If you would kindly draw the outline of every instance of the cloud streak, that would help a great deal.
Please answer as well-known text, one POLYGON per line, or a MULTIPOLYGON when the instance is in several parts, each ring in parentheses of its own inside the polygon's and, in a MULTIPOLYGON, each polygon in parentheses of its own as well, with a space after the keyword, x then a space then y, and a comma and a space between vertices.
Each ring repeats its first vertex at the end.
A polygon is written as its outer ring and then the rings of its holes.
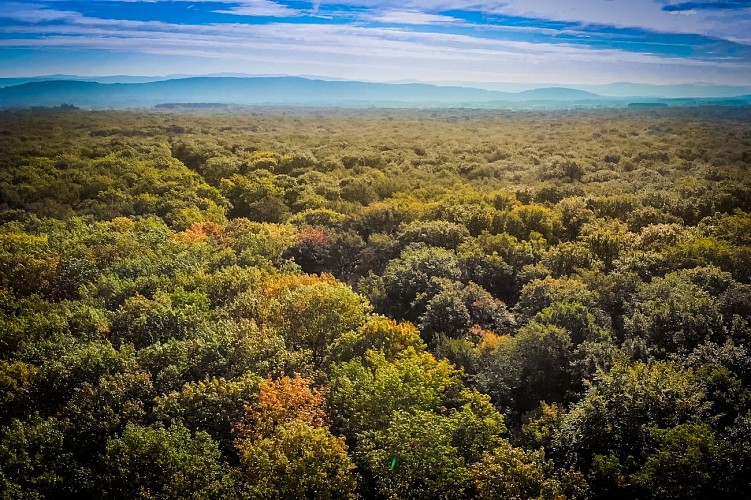
POLYGON ((244 16, 257 17, 277 17, 281 18, 301 16, 303 12, 297 9, 294 9, 282 4, 268 0, 253 0, 241 2, 243 4, 227 9, 223 9, 212 11, 217 13, 244 16))
POLYGON ((456 18, 444 15, 432 14, 416 11, 390 10, 382 12, 365 15, 362 19, 381 23, 390 24, 422 25, 441 24, 450 24, 460 22, 456 18))

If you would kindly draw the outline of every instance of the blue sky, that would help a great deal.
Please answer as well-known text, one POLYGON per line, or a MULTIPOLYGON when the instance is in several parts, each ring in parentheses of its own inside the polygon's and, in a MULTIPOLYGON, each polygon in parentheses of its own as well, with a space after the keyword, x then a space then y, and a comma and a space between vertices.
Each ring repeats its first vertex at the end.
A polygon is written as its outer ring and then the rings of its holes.
POLYGON ((88 76, 238 73, 310 75, 371 81, 488 82, 517 82, 571 84, 600 84, 624 81, 659 84, 699 83, 751 85, 751 0, 696 2, 673 0, 507 0, 480 2, 472 0, 400 1, 340 0, 335 2, 275 0, 96 0, 84 1, 56 0, 0 1, 0 77, 43 75, 61 73, 88 76))

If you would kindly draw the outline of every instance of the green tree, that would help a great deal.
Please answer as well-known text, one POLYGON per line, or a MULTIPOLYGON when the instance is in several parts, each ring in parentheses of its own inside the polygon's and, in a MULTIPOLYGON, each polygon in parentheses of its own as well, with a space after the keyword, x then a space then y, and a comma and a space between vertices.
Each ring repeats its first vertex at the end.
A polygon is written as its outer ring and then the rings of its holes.
POLYGON ((2 360, 0 364, 0 405, 0 426, 9 423, 12 418, 24 418, 33 406, 33 386, 35 377, 39 369, 33 365, 19 361, 11 362, 2 360))
POLYGON ((403 226, 398 235, 399 243, 403 246, 407 246, 413 244, 421 243, 427 246, 438 247, 449 249, 455 249, 465 240, 469 237, 469 231, 465 226, 454 223, 438 220, 432 221, 414 221, 403 226))
POLYGON ((290 348, 309 350, 315 367, 320 367, 327 347, 341 335, 363 324, 371 308, 367 301, 347 286, 329 277, 325 277, 305 281, 269 291, 270 297, 267 310, 263 314, 263 323, 278 329, 290 348))
POLYGON ((155 298, 151 299, 138 295, 126 300, 116 313, 112 322, 111 333, 113 343, 118 346, 132 342, 138 349, 160 341, 178 339, 182 340, 198 335, 202 329, 208 328, 210 303, 207 296, 199 292, 187 292, 183 290, 178 290, 170 294, 161 291, 154 294, 155 298))
POLYGON ((481 286, 495 297, 508 301, 512 298, 514 286, 514 268, 505 262, 503 257, 496 251, 486 251, 475 238, 461 244, 457 250, 457 255, 462 273, 462 281, 467 282, 471 281, 481 286))
POLYGON ((553 402, 564 401, 573 384, 569 366, 572 359, 572 345, 569 333, 560 327, 531 322, 519 331, 517 335, 482 350, 479 361, 480 367, 474 377, 481 389, 492 396, 495 403, 501 407, 516 412, 528 411, 539 405, 540 401, 553 402))
POLYGON ((687 354, 704 342, 710 341, 719 342, 723 340, 726 334, 722 314, 715 298, 690 280, 686 272, 675 272, 663 278, 657 278, 639 289, 631 304, 631 311, 625 318, 625 330, 631 337, 644 339, 648 353, 661 357, 674 353, 687 354))
POLYGON ((245 406, 257 397, 258 387, 258 377, 247 373, 243 378, 236 380, 228 380, 221 378, 212 378, 184 385, 180 391, 174 391, 155 398, 153 416, 156 420, 164 422, 179 421, 193 432, 200 431, 208 433, 218 444, 220 448, 228 459, 235 459, 233 428, 243 415, 245 406))
POLYGON ((171 340, 150 345, 137 352, 138 364, 151 374, 153 382, 159 392, 179 391, 186 383, 198 382, 210 377, 221 377, 227 379, 238 379, 251 372, 264 376, 283 374, 286 368, 305 367, 307 362, 297 353, 287 350, 285 340, 276 332, 269 329, 261 329, 252 321, 241 319, 236 322, 222 321, 215 326, 215 331, 197 338, 182 340, 171 340))
POLYGON ((586 225, 582 228, 580 239, 588 245, 592 253, 603 262, 606 271, 612 270, 614 265, 614 261, 620 257, 622 251, 626 248, 626 244, 629 239, 627 227, 619 221, 615 220, 606 222, 600 221, 596 221, 586 225))
POLYGON ((149 417, 154 391, 149 374, 129 371, 100 377, 97 383, 86 382, 76 389, 59 414, 66 434, 66 447, 71 450, 80 464, 93 468, 98 467, 96 461, 99 454, 103 452, 108 438, 122 433, 128 423, 143 424, 149 417))
POLYGON ((425 350, 426 346, 422 340, 419 331, 412 325, 408 323, 400 323, 378 315, 372 315, 361 327, 354 331, 348 332, 339 337, 329 346, 326 358, 327 364, 331 365, 340 363, 358 358, 362 359, 369 350, 380 351, 389 362, 403 355, 409 355, 414 352, 418 353, 425 350))
POLYGON ((394 412, 398 410, 438 410, 441 406, 457 400, 461 389, 459 373, 445 361, 436 361, 430 353, 415 353, 398 357, 390 363, 380 351, 367 351, 363 359, 354 359, 332 368, 330 397, 334 427, 350 438, 367 430, 384 429, 394 412))
POLYGON ((393 414, 387 427, 381 430, 374 430, 364 433, 361 437, 357 453, 369 473, 374 476, 377 494, 389 498, 440 498, 451 499, 468 497, 470 488, 470 474, 466 464, 453 442, 454 426, 451 419, 426 411, 410 412, 399 410, 393 414))
POLYGON ((27 422, 14 419, 9 426, 0 429, 0 497, 6 500, 21 498, 53 498, 64 492, 65 485, 69 483, 71 471, 71 455, 64 450, 64 435, 55 419, 43 420, 35 418, 27 422))
POLYGON ((485 453, 482 460, 473 465, 471 473, 479 499, 491 499, 504 498, 516 500, 572 498, 588 498, 589 490, 586 482, 579 472, 566 471, 562 474, 557 474, 551 461, 545 459, 543 450, 528 452, 523 449, 512 447, 507 441, 503 441, 496 447, 485 453))
POLYGON ((579 280, 566 278, 556 279, 548 277, 544 279, 535 279, 524 285, 518 301, 514 307, 514 311, 520 323, 524 323, 541 311, 555 302, 570 303, 578 303, 589 307, 595 304, 594 294, 588 289, 586 284, 579 280))
POLYGON ((624 489, 629 483, 631 474, 637 473, 646 456, 650 453, 651 439, 645 429, 649 427, 668 429, 700 420, 707 415, 708 405, 705 399, 705 390, 692 371, 670 362, 661 362, 626 364, 619 361, 610 371, 599 373, 583 399, 574 405, 563 417, 553 438, 551 448, 569 463, 585 470, 592 469, 592 488, 597 492, 618 491, 626 495, 630 490, 624 489))
POLYGON ((347 447, 343 439, 335 437, 326 428, 316 428, 298 420, 277 427, 268 437, 257 440, 240 441, 237 446, 240 454, 240 476, 245 485, 245 491, 251 498, 268 499, 292 499, 306 498, 325 499, 356 498, 356 483, 355 467, 347 453, 347 447))
MULTIPOLYGON (((504 333, 510 331, 515 324, 514 318, 507 310, 504 303, 494 298, 483 288, 473 283, 465 285, 455 281, 433 281, 438 289, 428 300, 419 319, 419 325, 424 338, 434 345, 436 336, 441 335, 451 338, 466 338, 469 334, 471 328, 489 330, 504 333)), ((420 297, 420 301, 425 300, 420 297)))
POLYGON ((73 395, 75 389, 86 383, 96 385, 101 377, 123 372, 134 365, 135 361, 132 350, 127 348, 117 350, 107 342, 91 342, 81 343, 75 342, 70 345, 55 346, 58 348, 62 347, 61 352, 54 353, 55 359, 45 359, 38 373, 34 385, 35 397, 38 402, 37 408, 41 411, 50 414, 58 409, 73 395))
POLYGON ((228 179, 222 179, 219 188, 222 193, 230 202, 232 206, 229 215, 236 217, 242 217, 261 222, 282 222, 289 216, 290 211, 284 201, 285 190, 280 184, 279 180, 271 173, 266 170, 261 169, 251 172, 247 175, 236 174, 228 179))
POLYGON ((205 432, 196 432, 193 436, 188 429, 178 423, 173 423, 169 428, 157 427, 142 427, 132 424, 127 425, 122 435, 109 440, 102 458, 105 471, 101 487, 104 495, 116 498, 153 498, 157 499, 180 498, 207 498, 224 496, 231 491, 232 485, 229 469, 220 461, 220 452, 216 443, 205 432))
POLYGON ((634 483, 643 489, 651 498, 696 498, 707 497, 716 487, 712 479, 714 455, 716 452, 715 437, 711 427, 705 423, 686 423, 666 430, 652 427, 645 429, 655 442, 654 450, 649 452, 643 466, 633 477, 634 483))
POLYGON ((453 251, 431 247, 404 250, 399 258, 388 263, 382 277, 383 288, 385 293, 382 303, 375 304, 393 317, 415 321, 422 311, 417 309, 415 302, 419 295, 432 290, 431 282, 436 278, 444 278, 456 281, 461 278, 461 273, 456 256, 453 251))

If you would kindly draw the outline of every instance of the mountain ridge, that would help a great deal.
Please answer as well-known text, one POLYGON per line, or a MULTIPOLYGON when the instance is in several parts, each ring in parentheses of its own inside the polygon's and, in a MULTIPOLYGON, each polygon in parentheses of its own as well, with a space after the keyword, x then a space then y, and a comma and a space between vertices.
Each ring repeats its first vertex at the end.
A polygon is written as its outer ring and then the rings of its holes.
MULTIPOLYGON (((424 83, 381 83, 316 79, 288 76, 244 77, 223 77, 189 77, 145 82, 111 83, 69 79, 33 81, 0 88, 0 107, 10 108, 67 104, 90 108, 143 108, 165 103, 196 103, 207 102, 237 105, 337 106, 349 107, 370 106, 393 107, 478 107, 521 108, 624 107, 640 97, 607 97, 592 92, 566 87, 545 87, 514 93, 459 86, 441 86, 424 83)), ((690 102, 712 103, 713 99, 697 98, 690 102)), ((751 100, 741 96, 733 98, 746 102, 751 100)), ((666 102, 672 99, 657 99, 666 102)))

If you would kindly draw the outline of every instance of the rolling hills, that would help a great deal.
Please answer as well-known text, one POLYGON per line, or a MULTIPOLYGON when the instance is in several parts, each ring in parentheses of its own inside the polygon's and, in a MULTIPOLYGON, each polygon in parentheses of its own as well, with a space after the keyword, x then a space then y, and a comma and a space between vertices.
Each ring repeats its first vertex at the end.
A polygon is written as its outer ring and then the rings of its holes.
MULTIPOLYGON (((67 79, 63 80, 33 81, 0 88, 0 108, 10 108, 59 105, 64 103, 92 109, 145 108, 162 104, 213 103, 232 105, 270 105, 360 107, 458 107, 529 109, 548 109, 582 107, 625 107, 639 98, 623 97, 608 97, 587 91, 563 87, 548 87, 513 93, 458 86, 441 86, 418 83, 395 84, 321 80, 286 76, 282 77, 195 77, 131 83, 105 83, 67 79)), ((717 99, 697 98, 679 100, 657 99, 669 105, 728 104, 717 99)), ((736 105, 750 104, 751 100, 747 95, 731 101, 736 105)))

